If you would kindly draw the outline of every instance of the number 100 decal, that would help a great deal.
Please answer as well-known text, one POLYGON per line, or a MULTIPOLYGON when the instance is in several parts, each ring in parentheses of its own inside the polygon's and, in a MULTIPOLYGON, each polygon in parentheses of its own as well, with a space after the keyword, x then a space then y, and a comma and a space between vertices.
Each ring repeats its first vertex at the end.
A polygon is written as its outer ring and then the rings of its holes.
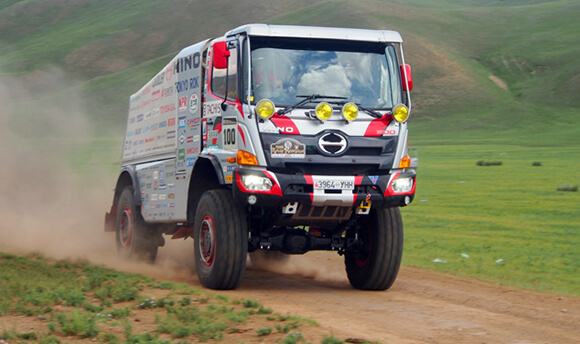
POLYGON ((237 140, 237 120, 234 118, 224 118, 222 124, 223 149, 225 150, 236 151, 237 149, 236 138, 237 140))

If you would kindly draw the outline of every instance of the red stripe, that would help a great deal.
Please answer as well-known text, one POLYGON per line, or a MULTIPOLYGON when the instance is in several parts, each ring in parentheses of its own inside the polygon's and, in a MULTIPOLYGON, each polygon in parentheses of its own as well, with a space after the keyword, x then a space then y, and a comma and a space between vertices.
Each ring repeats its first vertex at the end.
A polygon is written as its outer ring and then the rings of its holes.
POLYGON ((280 196, 282 196, 282 192, 280 187, 276 180, 276 178, 274 178, 270 172, 264 171, 263 171, 269 179, 271 179, 274 184, 272 188, 270 189, 269 193, 280 196))
POLYGON ((238 123, 237 129, 238 127, 238 132, 239 132, 243 142, 245 148, 246 145, 245 138, 245 137, 242 129, 240 125, 238 123))
POLYGON ((370 122, 364 135, 366 137, 376 137, 381 136, 384 134, 385 130, 392 120, 392 116, 383 116, 383 117, 375 119, 370 122))
POLYGON ((276 114, 275 114, 270 118, 273 123, 274 123, 276 127, 280 128, 282 134, 295 135, 300 135, 299 129, 297 127, 293 121, 289 117, 285 116, 280 116, 276 114))

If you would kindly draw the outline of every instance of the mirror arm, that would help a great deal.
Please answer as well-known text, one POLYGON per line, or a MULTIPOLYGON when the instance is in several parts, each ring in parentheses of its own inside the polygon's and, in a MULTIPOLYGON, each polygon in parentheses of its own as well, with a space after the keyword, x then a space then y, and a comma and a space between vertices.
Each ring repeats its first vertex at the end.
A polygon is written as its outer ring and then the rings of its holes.
POLYGON ((230 55, 226 56, 227 65, 226 67, 225 86, 225 93, 223 102, 221 103, 221 107, 222 111, 225 111, 227 106, 226 101, 226 100, 228 96, 228 89, 229 71, 229 56, 230 55))

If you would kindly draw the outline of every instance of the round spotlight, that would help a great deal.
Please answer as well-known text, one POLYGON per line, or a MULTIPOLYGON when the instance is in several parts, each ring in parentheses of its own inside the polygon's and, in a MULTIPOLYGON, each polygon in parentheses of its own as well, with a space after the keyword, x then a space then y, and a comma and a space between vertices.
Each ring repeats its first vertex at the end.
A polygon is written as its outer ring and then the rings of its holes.
POLYGON ((262 99, 257 103, 256 110, 259 116, 263 118, 269 118, 274 114, 275 108, 274 104, 271 100, 267 99, 262 99))
POLYGON ((393 109, 393 116, 397 122, 402 122, 406 121, 409 115, 409 111, 407 107, 406 106, 402 104, 397 104, 393 109))
POLYGON ((331 116, 333 110, 331 105, 327 103, 323 102, 319 104, 318 104, 316 108, 316 117, 322 121, 328 120, 331 116))
POLYGON ((349 122, 357 118, 358 114, 358 108, 355 104, 351 103, 347 103, 343 106, 342 111, 342 113, 345 119, 349 122))

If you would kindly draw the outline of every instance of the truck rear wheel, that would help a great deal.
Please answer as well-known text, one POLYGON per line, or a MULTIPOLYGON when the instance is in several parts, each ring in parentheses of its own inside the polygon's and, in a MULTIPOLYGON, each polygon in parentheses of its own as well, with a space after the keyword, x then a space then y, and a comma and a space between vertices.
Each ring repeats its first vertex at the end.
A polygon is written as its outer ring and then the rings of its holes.
POLYGON ((116 243, 118 256, 124 259, 141 260, 149 263, 153 263, 157 256, 160 233, 155 233, 155 230, 144 221, 139 208, 135 203, 134 199, 132 186, 127 186, 122 191, 117 204, 116 225, 116 243))
POLYGON ((397 276, 402 258, 403 246, 403 225, 399 208, 373 209, 369 215, 360 217, 357 223, 359 238, 363 243, 363 247, 357 252, 350 252, 345 255, 345 262, 348 279, 354 288, 366 290, 385 290, 391 287, 397 276))
POLYGON ((246 256, 248 248, 248 231, 247 220, 243 208, 234 201, 231 191, 222 189, 206 191, 201 198, 196 212, 194 224, 194 250, 197 274, 202 285, 207 288, 224 290, 237 288, 241 282, 246 265, 246 256))

